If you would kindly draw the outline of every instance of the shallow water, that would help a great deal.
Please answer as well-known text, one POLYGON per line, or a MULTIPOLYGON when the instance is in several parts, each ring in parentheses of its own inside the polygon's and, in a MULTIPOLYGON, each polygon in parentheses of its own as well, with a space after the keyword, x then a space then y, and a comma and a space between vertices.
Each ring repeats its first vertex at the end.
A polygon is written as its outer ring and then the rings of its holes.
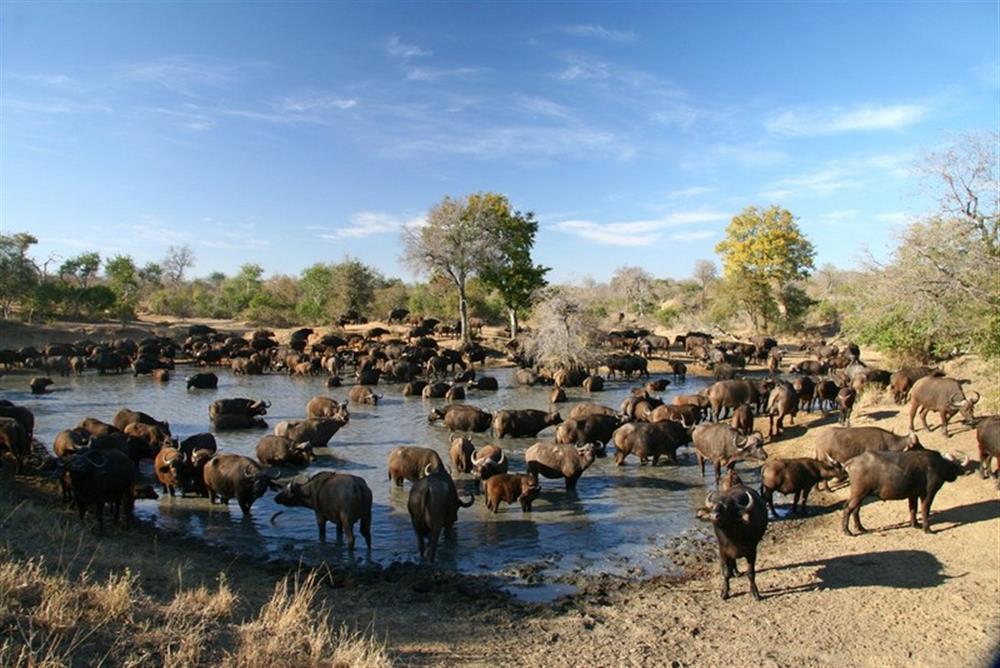
MULTIPOLYGON (((694 510, 704 502, 706 488, 690 449, 681 449, 678 465, 639 466, 634 456, 617 468, 612 457, 597 460, 579 481, 575 495, 566 494, 562 480, 542 480, 542 491, 531 513, 523 513, 516 504, 491 515, 480 498, 471 509, 460 509, 455 534, 445 538, 438 554, 439 565, 471 572, 517 575, 525 567, 552 576, 571 572, 648 574, 669 568, 661 549, 672 537, 705 530, 694 518, 694 510)), ((378 386, 376 390, 385 396, 377 407, 351 406, 351 419, 304 473, 333 469, 364 477, 373 492, 373 549, 369 558, 358 535, 359 549, 352 555, 336 540, 334 527, 328 526, 328 544, 320 545, 311 509, 278 507, 271 492, 254 504, 252 518, 244 519, 236 503, 212 506, 206 499, 170 497, 138 502, 136 513, 168 531, 184 533, 261 558, 300 559, 306 563, 372 560, 381 564, 416 559, 416 546, 406 507, 409 482, 403 490, 391 487, 384 468, 388 452, 401 444, 433 447, 448 462, 448 431, 441 426, 427 423, 429 409, 445 402, 401 396, 401 384, 378 386), (279 509, 285 511, 272 522, 271 517, 279 509)), ((325 389, 324 378, 292 378, 279 374, 238 378, 221 371, 218 391, 186 391, 182 378, 189 370, 179 367, 174 380, 161 385, 144 376, 57 378, 54 393, 36 397, 25 391, 25 377, 0 377, 2 396, 32 409, 36 416, 36 438, 50 447, 56 433, 92 415, 108 422, 119 408, 127 406, 169 421, 173 434, 181 438, 208 429, 208 406, 214 399, 239 396, 272 400, 267 420, 271 428, 281 419, 301 419, 308 399, 320 393, 344 401, 349 388, 325 389)), ((510 368, 487 371, 501 382, 499 392, 469 392, 467 402, 492 412, 501 408, 548 408, 549 388, 514 388, 510 368)), ((593 401, 617 407, 636 381, 611 381, 606 391, 589 395, 578 388, 568 390, 569 403, 557 405, 565 418, 576 401, 593 401)), ((217 433, 220 450, 254 456, 256 444, 265 430, 248 430, 217 433)), ((535 438, 502 440, 513 472, 524 471, 523 451, 535 442, 555 437, 551 427, 535 438)), ((685 383, 670 386, 664 396, 697 391, 707 384, 703 379, 689 378, 685 383)), ((463 497, 474 489, 473 480, 461 475, 456 481, 463 497)), ((472 435, 477 447, 493 440, 487 435, 472 435)), ((143 462, 143 475, 152 478, 152 466, 143 462)))

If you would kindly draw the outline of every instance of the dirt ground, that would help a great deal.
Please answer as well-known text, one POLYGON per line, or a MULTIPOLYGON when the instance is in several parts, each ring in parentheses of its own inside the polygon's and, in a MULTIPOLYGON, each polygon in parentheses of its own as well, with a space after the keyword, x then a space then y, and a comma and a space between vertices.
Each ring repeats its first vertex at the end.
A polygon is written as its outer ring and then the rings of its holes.
MULTIPOLYGON (((325 597, 336 621, 370 631, 383 641, 396 661, 408 665, 471 665, 613 666, 622 665, 679 666, 987 666, 995 659, 1000 643, 1000 495, 994 481, 981 480, 978 471, 945 485, 934 502, 930 535, 908 528, 906 501, 868 502, 860 514, 870 534, 851 538, 841 533, 839 508, 848 490, 812 493, 808 518, 772 520, 759 551, 757 583, 765 600, 756 603, 748 594, 746 578, 735 578, 731 600, 720 600, 717 561, 703 550, 682 576, 638 581, 626 578, 580 578, 580 594, 545 605, 519 604, 486 581, 424 566, 397 565, 375 573, 328 573, 325 597)), ((156 560, 142 576, 151 595, 167 595, 182 571, 188 580, 211 582, 223 569, 248 610, 266 600, 275 580, 296 568, 288 564, 255 564, 178 537, 158 536, 148 526, 130 532, 115 528, 100 542, 86 534, 66 540, 80 525, 65 510, 60 552, 77 540, 76 554, 95 554, 89 563, 99 571, 113 571, 133 562, 136 552, 156 560)), ((766 450, 771 457, 812 456, 817 435, 835 426, 834 416, 804 415, 766 450)), ((855 412, 854 426, 872 424, 904 434, 908 429, 906 409, 868 397, 855 412)), ((917 431, 924 447, 963 453, 977 460, 974 429, 953 420, 952 438, 945 438, 931 417, 932 432, 917 431)), ((53 554, 53 545, 29 530, 0 538, 14 555, 53 554)), ((54 487, 27 483, 17 485, 31 503, 58 508, 54 487)), ((976 378, 972 386, 981 390, 997 378, 976 378)), ((24 344, 8 342, 6 330, 0 348, 24 344)), ((766 419, 758 419, 758 427, 767 432, 766 419)))

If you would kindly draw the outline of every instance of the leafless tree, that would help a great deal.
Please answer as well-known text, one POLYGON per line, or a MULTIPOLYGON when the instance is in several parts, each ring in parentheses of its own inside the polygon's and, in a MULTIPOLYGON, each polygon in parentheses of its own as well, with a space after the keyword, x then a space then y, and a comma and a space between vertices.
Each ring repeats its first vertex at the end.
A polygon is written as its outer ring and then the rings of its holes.
POLYGON ((625 316, 629 314, 629 306, 634 304, 636 313, 640 316, 644 316, 646 307, 652 298, 653 294, 653 276, 648 272, 640 267, 623 266, 616 270, 611 281, 612 288, 622 295, 625 301, 625 316))
POLYGON ((709 260, 701 259, 695 262, 693 273, 693 277, 699 284, 701 288, 701 310, 704 311, 707 306, 707 295, 709 286, 716 280, 718 275, 715 263, 709 260))
POLYGON ((590 318, 579 302, 560 289, 552 289, 536 304, 533 314, 533 332, 526 343, 526 352, 540 365, 549 369, 564 368, 577 368, 588 369, 596 367, 599 363, 597 332, 597 323, 590 318))
POLYGON ((161 267, 163 275, 167 282, 175 285, 182 282, 186 271, 195 265, 195 255, 190 245, 185 244, 180 246, 170 246, 164 259, 161 263, 161 267))

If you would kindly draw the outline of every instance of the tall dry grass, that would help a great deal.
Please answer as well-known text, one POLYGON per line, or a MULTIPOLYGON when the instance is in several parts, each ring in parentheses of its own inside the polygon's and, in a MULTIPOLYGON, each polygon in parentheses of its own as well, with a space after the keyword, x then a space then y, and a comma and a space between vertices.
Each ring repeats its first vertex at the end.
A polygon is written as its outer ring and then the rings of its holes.
POLYGON ((320 597, 321 585, 315 573, 298 573, 279 579, 268 601, 258 606, 249 605, 223 573, 213 583, 184 586, 182 575, 186 564, 137 549, 135 537, 124 534, 98 540, 75 522, 65 523, 44 516, 33 503, 14 502, 9 493, 0 493, 0 667, 36 667, 116 665, 127 666, 341 666, 380 667, 393 665, 383 645, 368 636, 335 624, 320 597), (152 591, 142 585, 144 580, 155 584, 152 591))

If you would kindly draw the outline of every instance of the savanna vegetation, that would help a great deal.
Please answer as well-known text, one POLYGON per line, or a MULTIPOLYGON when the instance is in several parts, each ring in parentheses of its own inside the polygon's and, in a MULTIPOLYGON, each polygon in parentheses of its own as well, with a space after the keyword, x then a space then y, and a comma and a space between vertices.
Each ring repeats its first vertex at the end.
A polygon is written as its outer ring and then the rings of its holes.
POLYGON ((66 259, 32 257, 36 238, 27 232, 0 236, 0 307, 4 316, 32 320, 66 317, 130 319, 143 312, 186 318, 236 318, 262 324, 330 324, 345 312, 356 311, 371 320, 383 319, 394 307, 457 324, 468 337, 470 316, 495 325, 505 324, 515 334, 524 316, 540 324, 572 305, 573 317, 610 327, 622 324, 744 332, 842 334, 907 361, 944 359, 966 351, 1000 358, 1000 205, 995 132, 965 136, 943 151, 926 155, 915 167, 936 203, 901 232, 895 250, 887 260, 868 259, 860 268, 845 270, 829 265, 815 266, 815 248, 792 212, 780 206, 749 206, 734 216, 717 247, 718 261, 699 259, 689 279, 661 278, 636 265, 618 267, 609 282, 588 281, 547 290, 546 269, 530 256, 538 226, 533 214, 514 210, 505 196, 487 192, 443 199, 431 208, 424 224, 402 230, 403 260, 426 280, 408 284, 348 256, 335 263, 317 263, 296 276, 266 275, 263 267, 249 262, 232 275, 187 276, 196 259, 190 246, 171 247, 162 261, 139 266, 128 254, 104 258, 91 251, 66 259), (557 305, 542 298, 559 294, 557 305))

